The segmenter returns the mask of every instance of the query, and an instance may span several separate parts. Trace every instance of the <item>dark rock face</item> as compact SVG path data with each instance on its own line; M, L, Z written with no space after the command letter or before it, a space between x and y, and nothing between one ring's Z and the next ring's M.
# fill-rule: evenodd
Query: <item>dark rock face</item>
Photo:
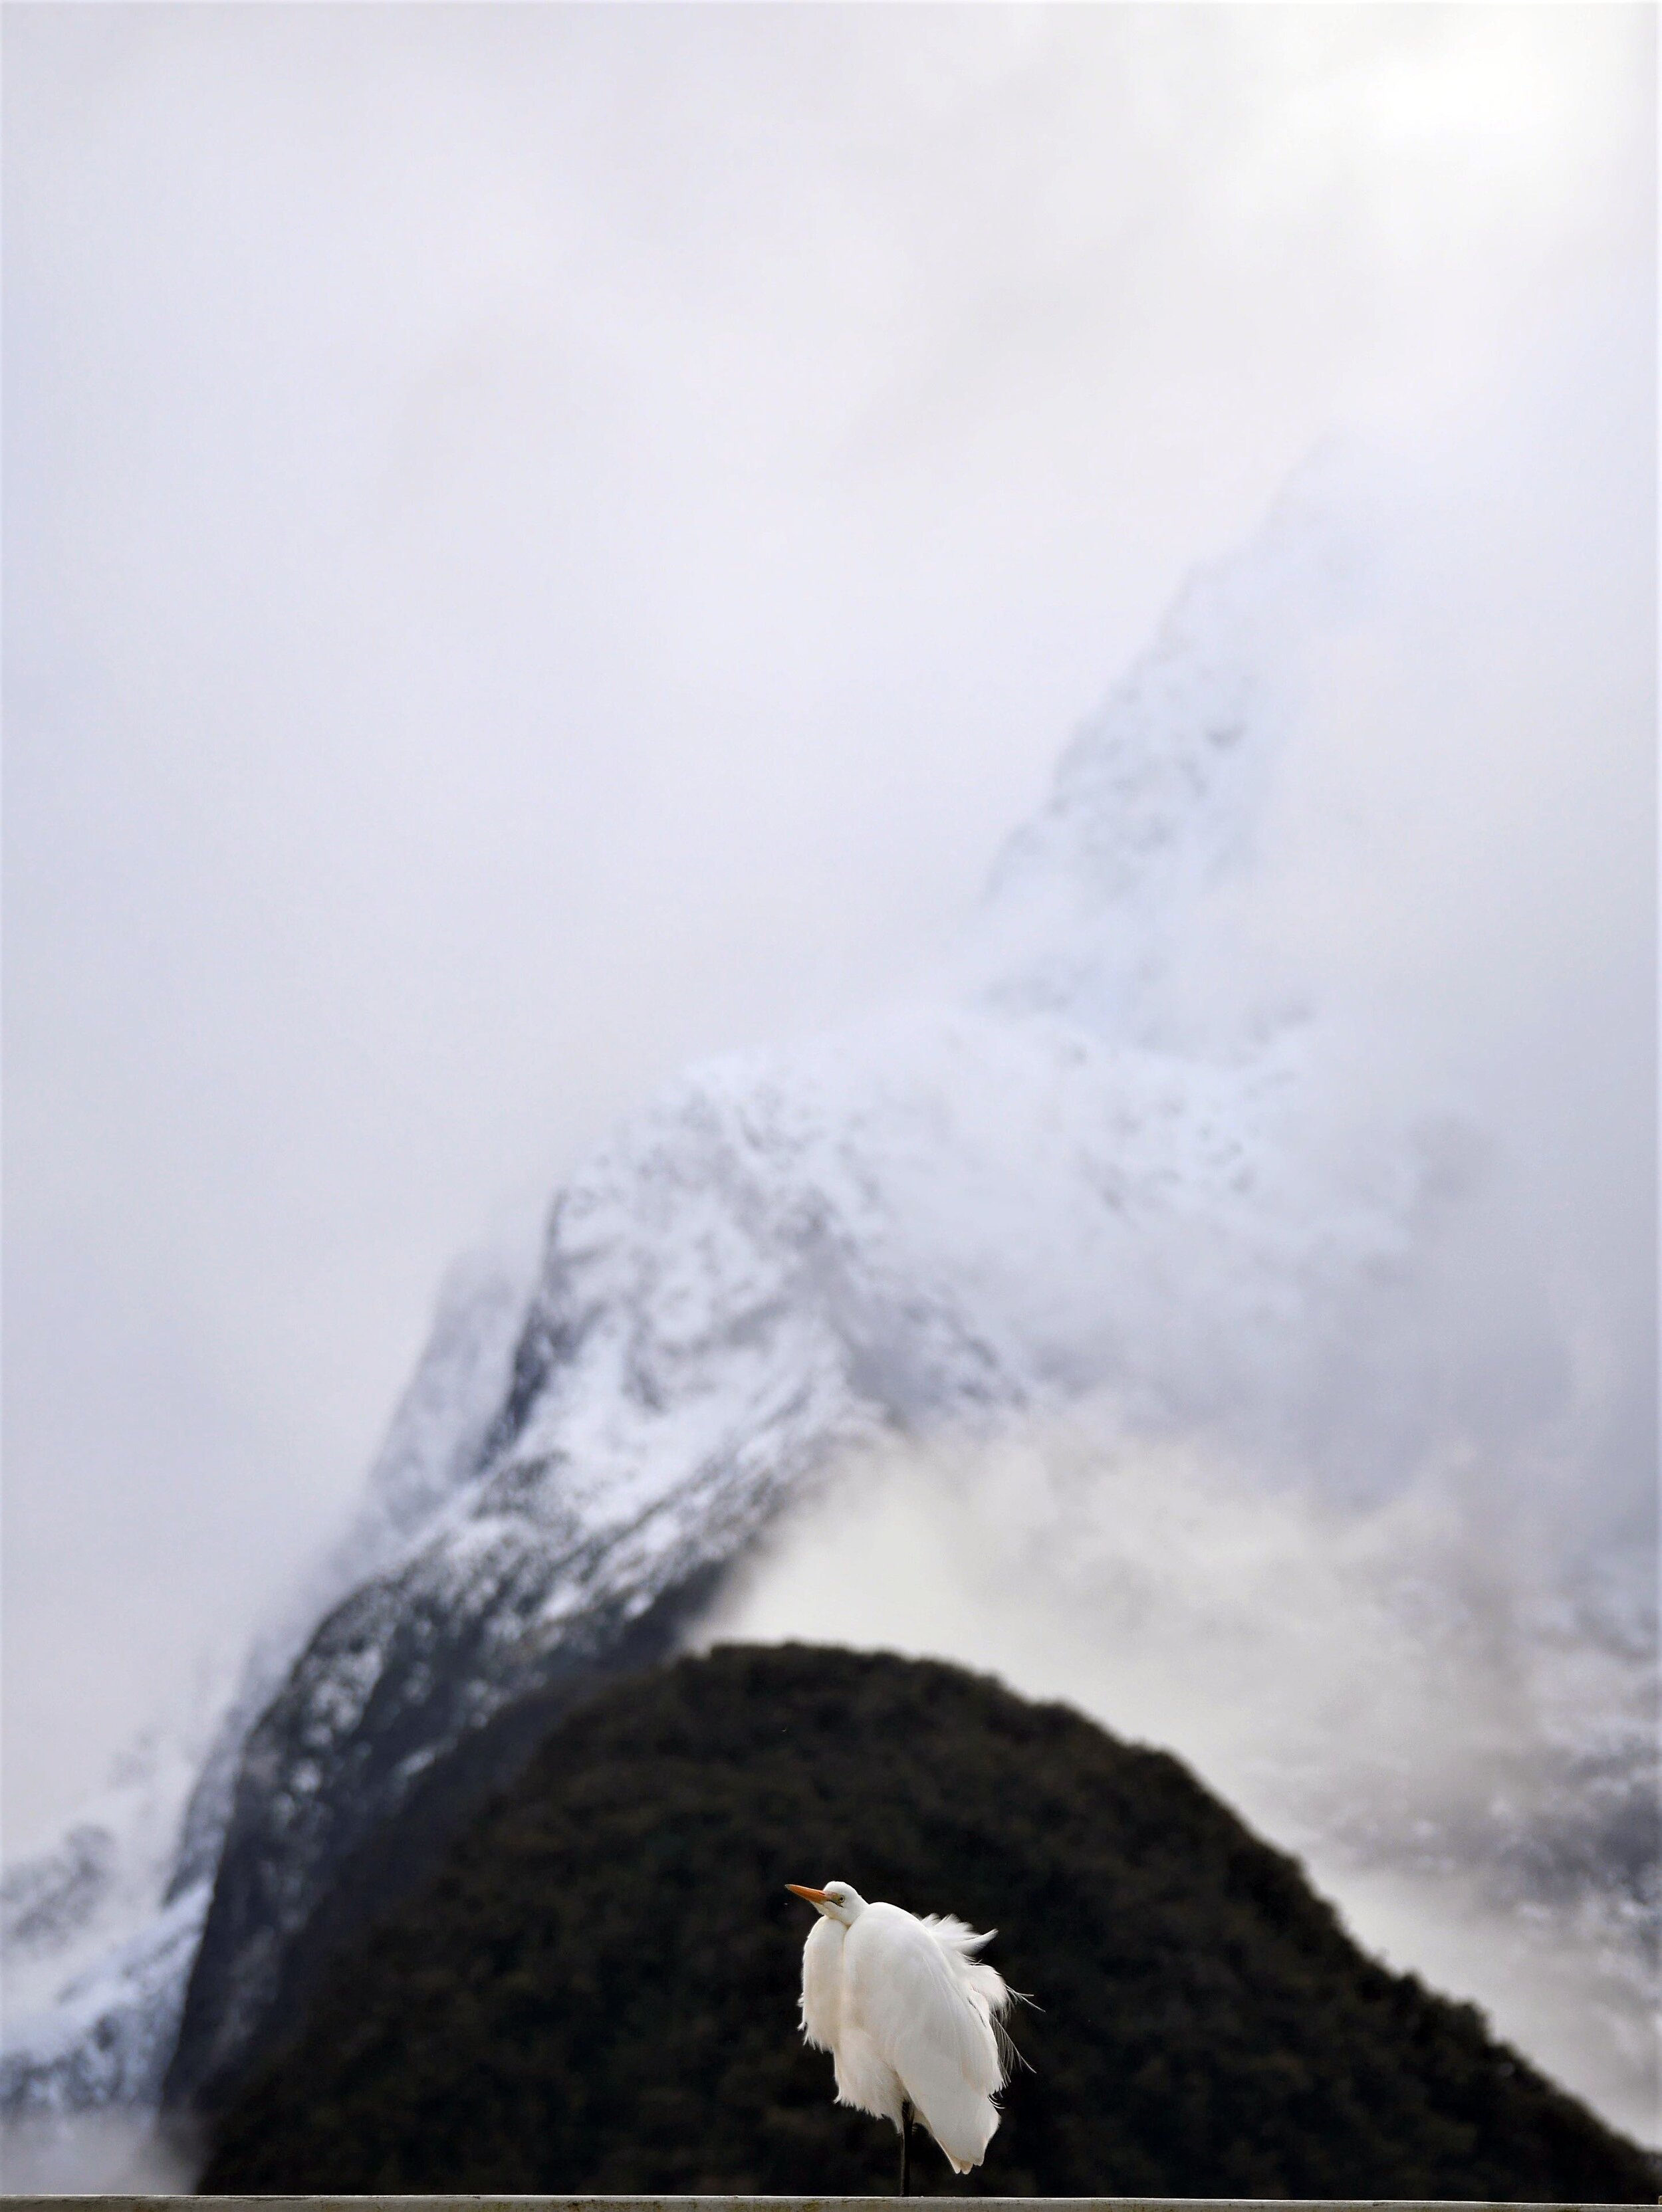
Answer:
M1648 2158L1488 2035L1481 2016L1367 1959L1289 1859L1263 1845L1168 1754L1120 1743L1066 1708L1033 1705L955 1668L789 1645L726 1649L615 1685L564 1713L514 1784L454 1842L435 1875L335 1963L290 2045L267 2061L218 2119L204 2191L860 2191L892 2187L892 2135L832 2103L830 2061L800 2044L794 2001L807 1914L782 1884L841 1877L916 1911L950 1910L999 1933L991 1959L1039 2004L1014 2021L1024 2057L979 2181L995 2192L1648 2201L1655 2191ZM925 2148L924 2187L962 2186Z
M408 1893L483 1800L508 1780L565 1705L598 1684L665 1657L691 1610L709 1600L708 1579L695 1577L630 1620L618 1606L598 1606L532 1665L493 1669L487 1653L498 1613L522 1611L544 1578L523 1573L502 1577L490 1606L459 1617L377 1585L355 1594L327 1620L248 1740L209 1917L162 2095L170 2107L212 2107L298 2019L320 1971L368 1920ZM332 1735L342 1684L372 1651L378 1664L373 1687L349 1730Z

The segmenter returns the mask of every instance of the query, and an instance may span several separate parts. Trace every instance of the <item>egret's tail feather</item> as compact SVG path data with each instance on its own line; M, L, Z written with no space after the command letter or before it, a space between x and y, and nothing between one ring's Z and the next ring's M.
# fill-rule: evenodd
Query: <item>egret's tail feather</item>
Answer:
M1006 2008L1002 2006L993 2013L990 2024L999 2051L1005 2081L1015 2069L1032 2072L1036 2070L1019 2049L999 2014ZM1005 1995L1006 2005L1019 2003L1035 2010L1042 2010L1026 1993L1008 1990L1007 1986Z

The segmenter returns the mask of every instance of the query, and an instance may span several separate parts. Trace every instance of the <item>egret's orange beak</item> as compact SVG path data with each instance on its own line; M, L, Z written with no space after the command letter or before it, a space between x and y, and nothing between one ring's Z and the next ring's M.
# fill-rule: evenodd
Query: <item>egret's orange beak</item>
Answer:
M788 1882L785 1887L792 1893L817 1905L827 1900L827 1894L825 1891Z

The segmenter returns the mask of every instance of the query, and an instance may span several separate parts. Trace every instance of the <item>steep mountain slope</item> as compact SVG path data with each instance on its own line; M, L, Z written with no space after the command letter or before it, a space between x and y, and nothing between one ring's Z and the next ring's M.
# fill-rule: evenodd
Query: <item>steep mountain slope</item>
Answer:
M420 1802L409 1881L483 1791L510 1775L552 1698L663 1655L776 1518L876 1438L988 1427L1106 1394L1141 1434L1213 1431L1251 1461L1352 1499L1391 1485L1441 1437L1474 1429L1495 1456L1559 1415L1549 1358L1528 1397L1468 1362L1444 1325L1443 1252L1480 1182L1483 1136L1444 1114L1349 1128L1334 1115L1332 1024L1280 984L1195 988L1231 935L1230 886L1252 878L1263 805L1289 742L1327 711L1320 672L1373 588L1347 496L1319 483L1286 502L1253 546L1189 587L1150 650L1066 755L1047 806L1009 845L955 964L931 995L793 1049L736 1054L694 1068L572 1174L553 1209L533 1281L491 1269L453 1288L349 1542L257 1656L194 1796L159 1919L57 2014L10 2031L0 2094L14 2112L116 2097L191 2104L219 2100L299 2008L368 1891L355 1875L393 1820Z
M170 2100L212 2100L258 2047L292 1944L354 1849L403 1802L414 1778L514 1698L606 1666L624 1640L636 1660L661 1653L717 1575L820 1470L891 1425L936 1425L1070 1396L1110 1380L1160 1413L1249 1405L1267 1334L1307 1346L1306 1390L1323 1388L1323 1344L1382 1299L1367 1285L1405 1239L1388 1210L1356 1197L1342 1237L1299 1188L1300 1038L1272 1033L1202 1053L1143 1036L1136 1001L1185 878L1227 866L1285 708L1250 661L1265 589L1287 599L1284 624L1320 622L1324 526L1300 513L1279 521L1257 557L1196 586L1154 653L1068 759L1051 812L1014 849L958 1003L902 1008L793 1052L740 1055L694 1070L573 1177L557 1202L506 1390L474 1462L404 1549L330 1613L247 1740L211 1909L167 2088ZM1075 914L1065 1018L1054 966L1033 952L1035 884L1122 918L1105 933Z
M1014 2022L1023 2056L978 2184L1013 2195L1135 2194L1649 2201L1647 2160L1485 2033L1479 2017L1367 1960L1289 1861L1267 1849L1166 1753L1121 1744L1064 1707L1027 1705L990 1681L936 1664L789 1645L724 1649L606 1691L557 1725L521 1779L456 1842L436 1879L338 1964L299 2039L248 2085L221 2122L202 2186L211 2191L874 2191L889 2186L895 2140L887 2127L832 2106L829 2063L800 2044L794 2006L807 1916L782 1885L842 1876L916 1910L951 1909L993 1928L999 1966L1039 2002ZM964 2185L920 2144L923 2188L956 2193Z
M1023 1312L1032 1255L976 1198L990 1131L954 1108L955 1097L993 1097L1094 1123L1105 1074L1045 1029L1013 1044L998 1024L968 1015L939 1025L928 1088L912 1067L903 1087L831 1045L783 1064L760 1058L700 1072L569 1188L559 1205L502 1406L476 1467L408 1556L364 1582L326 1619L248 1737L210 1918L168 2092L192 2098L237 2068L270 1994L282 1943L298 1932L347 1854L401 1802L413 1779L514 1697L602 1668L625 1646L636 1662L661 1655L718 1571L837 1454L889 1424L953 1419L1073 1387L1112 1358L1114 1255L1086 1249L1079 1261L1103 1276L1093 1316L1107 1342L1080 1345L1067 1325L1075 1303ZM1233 1169L1233 1146L1207 1131L1203 1107L1173 1086L1161 1127L1159 1075L1140 1067L1122 1087L1125 1139L1101 1149L1106 1246L1123 1216L1172 1181L1199 1224L1215 1208L1215 1182ZM1134 1140L1152 1124L1161 1130L1157 1159L1139 1163ZM1195 1156L1173 1166L1174 1128Z
M0 2113L40 2118L95 2106L154 2106L175 2045L186 1989L201 1938L246 1739L323 1614L429 1516L474 1459L504 1389L531 1267L509 1252L460 1262L445 1284L429 1340L367 1483L363 1506L342 1542L256 1640L206 1746L161 1738L134 1764L129 1778L88 1809L92 1863L72 1832L62 1846L9 1875L4 1936L6 2048L0 2058Z

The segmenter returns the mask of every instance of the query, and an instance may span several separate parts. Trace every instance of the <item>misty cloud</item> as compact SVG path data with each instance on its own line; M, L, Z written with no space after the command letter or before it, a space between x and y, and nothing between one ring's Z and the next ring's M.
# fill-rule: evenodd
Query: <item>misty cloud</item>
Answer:
M37 1841L213 1653L222 1674L345 1519L449 1258L496 1215L538 1206L598 1133L693 1053L814 1027L939 969L1007 832L1038 805L1065 733L1143 641L1189 568L1241 538L1335 427L1362 426L1387 520L1410 455L1416 527L1377 533L1383 606L1304 667L1312 709L1262 822L1260 866L1219 885L1171 975L1162 1018L1211 1024L1276 990L1349 1011L1330 1071L1336 1146L1422 1125L1429 1176L1487 1188L1434 1308L1501 1407L1568 1346L1562 1405L1595 1411L1534 1469L1564 1509L1535 1525L1647 1557L1652 1453L1653 27L1625 11L139 9L18 10L8 26L8 981L7 1838ZM1343 1543L1302 1493L1268 1530L1312 1583ZM1382 1541L1454 1557L1402 1489L1373 1501ZM1193 1741L1201 1688L1164 1645L1169 1725ZM1022 1594L973 1657L1016 1668L1032 1608ZM961 1620L974 1563L929 1600ZM1477 1717L1501 1680L1465 1656Z
M951 1658L995 1674L1026 1694L1062 1698L1127 1736L1174 1749L1263 1832L1300 1855L1361 1942L1393 1962L1483 2003L1496 2028L1643 2140L1652 2132L1658 2096L1652 1943L1656 1836L1654 1646L1643 1625L1592 1591L1578 1605L1527 1535L1525 1515L1496 1524L1463 1464L1426 1464L1389 1499L1347 1508L1229 1458L1204 1432L1151 1440L1106 1402L1073 1416L877 1449L831 1474L819 1498L788 1519L696 1640L825 1640Z

